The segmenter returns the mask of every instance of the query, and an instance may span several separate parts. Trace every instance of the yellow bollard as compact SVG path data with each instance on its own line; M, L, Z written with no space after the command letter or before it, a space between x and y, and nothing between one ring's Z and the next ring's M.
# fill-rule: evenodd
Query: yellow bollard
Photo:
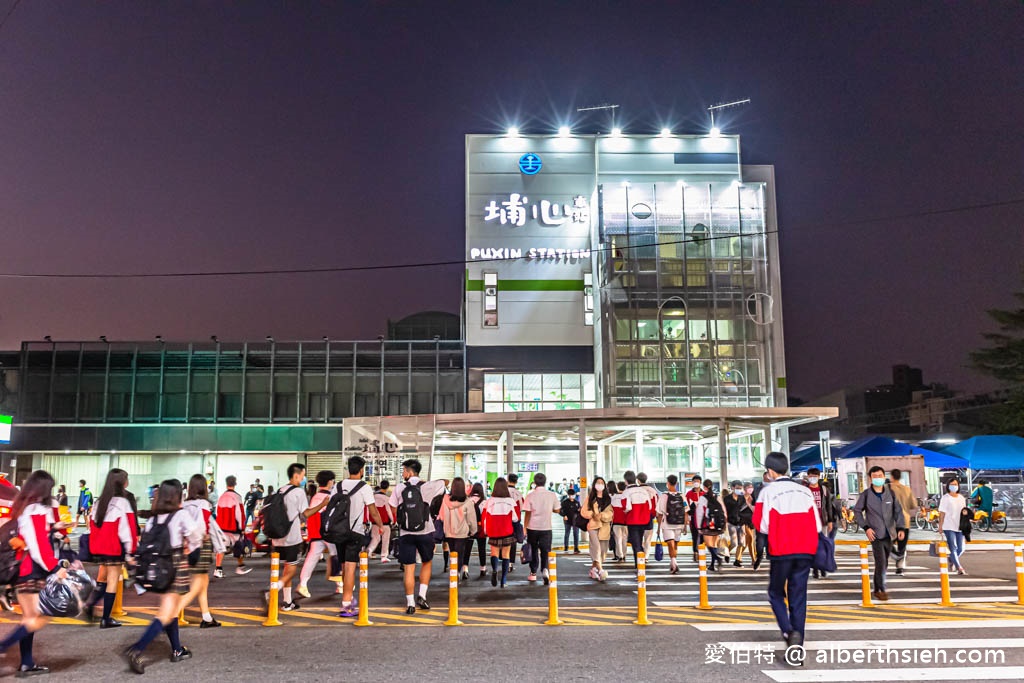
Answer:
M1024 605L1024 546L1020 543L1015 543L1014 548L1018 596L1018 600L1017 604Z
M365 552L361 552L359 558L359 591L358 598L359 602L358 615L357 619L354 623L355 626L369 626L373 625L368 616L368 554Z
M559 618L558 609L557 586L557 566L556 553L549 552L548 559L549 569L548 567L550 581L549 586L549 615L545 625L561 625L565 623Z
M443 624L447 626L458 626L463 625L458 616L458 576L459 566L457 553L453 552L450 555L449 580L449 593L448 618Z
M939 548L940 573L941 589L941 606L955 606L951 599L949 582L948 559L948 548L944 543L940 543Z
M647 610L646 587L646 554L640 551L637 555L637 576L638 598L638 614L637 619L632 622L637 625L652 625L652 622L648 619Z
M859 543L861 565L862 589L862 608L871 608L875 607L872 602L871 598L870 573L868 558L867 543Z
M190 624L186 619L184 609L180 609L178 617L178 626L186 626Z
M706 547L703 543L698 545L699 586L700 590L699 603L696 607L697 609L708 610L712 609L709 600L706 560Z
M281 626L282 622L278 618L278 594L281 587L279 579L280 577L280 554L274 551L271 555L271 568L268 610L266 618L262 625L265 626Z
M127 576L127 571L122 565L122 571L119 577L117 587L116 586L115 599L111 614L114 617L122 617L127 616L127 612L123 607L123 593L124 581Z

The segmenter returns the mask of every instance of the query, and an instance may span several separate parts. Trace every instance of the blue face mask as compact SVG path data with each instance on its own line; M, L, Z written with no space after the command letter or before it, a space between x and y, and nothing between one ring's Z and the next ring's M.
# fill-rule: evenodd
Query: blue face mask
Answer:
M300 483L300 487L303 488L307 487L308 479L304 476Z
M873 486L880 487L881 487L885 484L885 480L883 476L882 478L874 477L876 478L872 478L872 482Z
M958 492L959 488L959 486L954 484L949 486L949 491L952 492Z

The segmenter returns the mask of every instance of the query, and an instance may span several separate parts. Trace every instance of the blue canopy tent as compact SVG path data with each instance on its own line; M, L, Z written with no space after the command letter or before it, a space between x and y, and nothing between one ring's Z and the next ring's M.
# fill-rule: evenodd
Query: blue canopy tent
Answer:
M841 448L833 449L832 455L835 460L857 457L880 457L891 456L924 455L924 466L942 469L965 469L969 466L967 460L957 455L946 452L939 452L900 442L880 436L864 437Z
M972 470L1019 470L1024 469L1024 438L1016 436L1004 436L979 436L968 439L943 450L944 454L952 455L965 459Z
M822 467L821 450L819 444L815 444L799 449L791 454L791 459L790 466L792 472L798 472L806 470L812 467Z

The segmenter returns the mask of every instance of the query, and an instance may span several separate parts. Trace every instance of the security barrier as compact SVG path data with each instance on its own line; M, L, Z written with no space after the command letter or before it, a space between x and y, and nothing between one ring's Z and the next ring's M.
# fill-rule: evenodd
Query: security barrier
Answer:
M637 558L638 615L637 619L632 622L637 625L652 625L652 622L648 619L647 608L646 583L646 556L644 552L638 552Z
M444 624L446 626L460 626L464 623L459 620L458 609L458 602L459 564L458 553L453 552L450 554L449 577L449 594L448 617Z
M867 543L860 542L859 548L861 568L862 608L872 608L874 606L871 600L870 577L870 572L868 560Z
M543 625L563 625L564 623L559 617L558 608L557 585L557 557L555 552L549 552L548 557L549 586L548 597L549 595L548 618Z
M703 610L711 610L712 608L709 602L706 557L707 552L705 544L699 544L698 549L699 585L700 591L699 603L695 608Z
M116 589L114 602L111 614L114 617L122 617L127 616L127 613L123 606L123 599L124 583L127 576L127 569L122 566L122 571L119 577Z
M948 562L948 556L949 552L946 544L939 544L939 568L940 574L941 596L940 606L955 606L951 599L950 592Z
M281 587L280 580L280 554L274 551L271 555L271 566L268 607L268 611L263 626L281 626L282 624L278 617L278 595Z
M359 556L358 577L359 581L358 594L358 615L354 625L359 627L374 625L369 619L368 600L368 553L362 551Z
M1015 543L1014 548L1018 597L1017 604L1024 605L1024 544L1019 543Z

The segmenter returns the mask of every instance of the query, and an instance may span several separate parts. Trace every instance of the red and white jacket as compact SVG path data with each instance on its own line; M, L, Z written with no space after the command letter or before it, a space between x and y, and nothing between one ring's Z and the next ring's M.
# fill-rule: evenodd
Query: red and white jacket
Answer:
M633 485L627 487L623 494L626 517L625 524L630 525L638 525L645 526L650 523L655 513L655 507L654 500L650 494L651 489L645 486Z
M383 525L390 525L392 522L390 514L390 509L388 503L388 495L378 491L374 495L375 504L381 519Z
M756 502L753 517L754 529L768 535L768 553L775 557L796 555L813 556L817 552L818 535L821 530L821 521L812 495L808 488L788 478L780 478L763 487Z
M237 535L242 533L245 528L245 516L242 496L232 489L227 489L219 496L216 507L216 522L223 532Z
M27 546L18 553L21 563L19 575L23 577L31 576L36 565L47 574L54 571L58 564L58 560L55 556L49 538L50 527L55 523L54 508L37 503L29 506L22 512L17 521L19 536Z
M137 547L137 523L135 514L128 499L123 497L112 497L109 501L102 525L97 523L99 508L98 504L93 507L90 522L90 541L89 545L90 553L117 557L123 553L133 554Z
M208 500L204 499L191 499L184 502L182 506L182 510L191 520L194 526L200 527L203 530L203 534L209 534L210 522L212 515L212 506Z
M613 512L613 525L626 525L625 494L617 493L611 496Z
M513 523L520 520L520 504L511 498L491 497L484 501L481 506L482 521L485 535L489 538L503 538L514 535Z
M307 531L307 538L309 541L318 540L322 540L321 530L322 520L322 513L327 509L325 508L311 515L306 521ZM315 508L326 498L331 498L332 494L330 489L318 488L317 493L313 495L309 504L311 508Z

